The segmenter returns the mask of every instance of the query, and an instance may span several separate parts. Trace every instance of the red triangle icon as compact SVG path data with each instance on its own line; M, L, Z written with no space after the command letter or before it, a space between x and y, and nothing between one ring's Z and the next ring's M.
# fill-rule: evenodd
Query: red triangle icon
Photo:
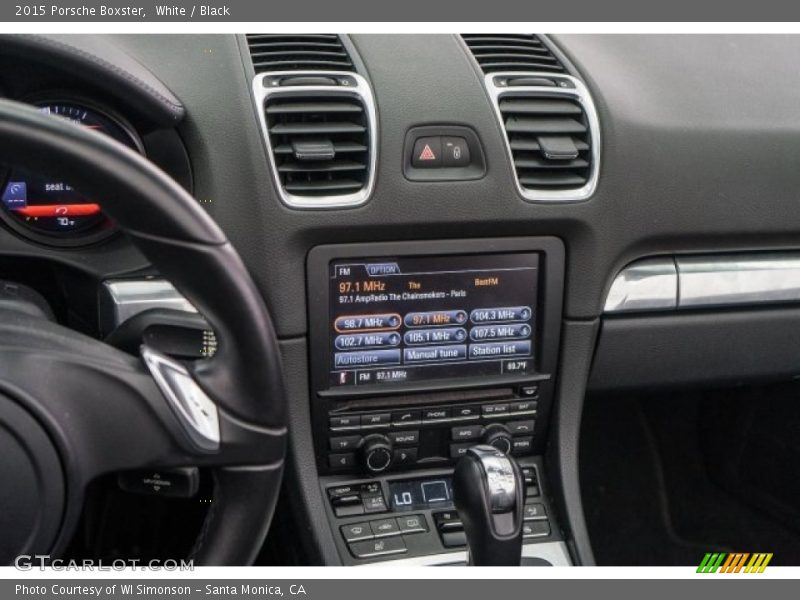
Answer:
M427 143L424 148L419 157L419 160L435 160L436 157L430 146Z

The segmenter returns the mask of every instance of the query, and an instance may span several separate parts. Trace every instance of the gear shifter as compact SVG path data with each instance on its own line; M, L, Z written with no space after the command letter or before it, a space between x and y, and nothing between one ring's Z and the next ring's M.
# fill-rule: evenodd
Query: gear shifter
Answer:
M456 465L453 481L453 498L464 527L469 549L469 564L477 566L519 566L521 561L523 513L525 496L525 485L521 471L515 460L490 445L480 445L469 448Z

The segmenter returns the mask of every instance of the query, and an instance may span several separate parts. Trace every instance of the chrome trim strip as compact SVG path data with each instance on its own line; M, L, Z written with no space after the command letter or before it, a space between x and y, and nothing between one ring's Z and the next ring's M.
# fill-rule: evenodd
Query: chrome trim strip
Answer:
M604 309L605 313L676 309L678 300L678 277L675 261L671 258L654 258L637 261L627 266L617 275L607 295Z
M678 257L677 263L680 286L679 308L689 308L703 306L713 306L774 303L800 301L800 253L768 253L743 255Z
M507 155L513 171L517 190L529 202L573 202L585 200L592 196L596 189L600 165L601 146L600 125L595 105L588 89L580 79L567 75L533 71L529 72L501 72L486 74L484 78L484 84L492 102L494 110L502 131ZM520 184L516 169L513 163L513 156L498 101L504 96L530 92L557 97L568 96L578 101L584 109L590 128L592 160L592 170L588 181L583 187L569 190L526 189ZM572 83L574 88L539 86L526 86L500 87L495 84L495 79L505 77L539 77L556 80L565 80Z
M391 560L357 565L361 567L390 566L404 567L415 566L465 566L467 561L467 551L462 551L415 557L395 559ZM532 544L524 544L522 548L522 558L539 558L548 562L555 566L573 566L564 542L558 542L548 542Z
M124 280L106 280L102 284L111 303L110 310L110 322L106 327L106 331L111 331L119 325L134 316L149 309L162 308L197 313L197 309L167 281L162 279L126 279Z
M378 145L378 133L376 103L370 86L366 79L356 73L347 71L281 71L261 73L255 76L252 83L252 89L256 112L267 151L273 178L281 199L287 206L297 209L335 209L355 207L365 204L373 192L376 174ZM355 193L329 196L299 196L286 192L280 182L280 178L269 136L264 108L266 98L275 96L298 97L307 97L315 95L331 96L336 95L356 97L362 101L366 111L369 135L369 171L365 187ZM264 85L264 79L286 76L291 77L313 76L311 75L348 78L356 82L356 86L303 86L269 87Z
M141 346L141 355L156 384L183 426L188 435L198 448L205 451L217 451L220 444L220 431L217 406L203 391L185 367L179 362L146 346Z

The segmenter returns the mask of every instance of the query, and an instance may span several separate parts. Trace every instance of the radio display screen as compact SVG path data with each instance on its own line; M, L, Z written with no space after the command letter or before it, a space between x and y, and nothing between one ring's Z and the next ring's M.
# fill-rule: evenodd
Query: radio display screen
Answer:
M329 383L330 387L382 385L443 379L511 375L522 376L533 372L536 340L537 303L540 260L537 252L474 255L414 256L337 260L330 262Z

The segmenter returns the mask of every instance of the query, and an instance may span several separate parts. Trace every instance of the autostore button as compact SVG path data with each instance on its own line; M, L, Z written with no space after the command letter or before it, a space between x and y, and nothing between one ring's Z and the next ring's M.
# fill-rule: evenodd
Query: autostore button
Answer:
M531 326L525 323L520 324L501 324L476 326L471 329L470 334L470 338L474 341L482 341L496 339L519 338L526 338L530 336L531 332Z
M396 346L400 344L402 338L398 332L375 332L373 333L363 333L338 335L335 339L335 345L338 350L352 350L364 347Z
M452 345L450 346L437 346L413 348L405 348L403 354L405 363L428 362L456 360L464 360L466 357L466 345Z
M451 310L447 311L438 311L414 312L406 314L404 318L405 325L408 327L423 327L453 325L462 325L466 323L468 318L466 312L462 310Z
M453 328L425 329L407 331L404 335L404 340L407 345L449 343L464 342L468 336L465 328L455 327Z
M530 341L518 341L514 342L507 342L489 343L471 344L469 348L469 359L488 359L500 357L517 356L529 355L531 351L531 345Z
M476 309L471 312L470 318L473 323L510 322L513 321L526 321L530 319L532 315L531 308L526 306L520 306L516 307L504 307L482 308Z
M400 315L395 313L387 313L385 314L359 315L341 316L335 319L334 325L336 332L343 332L371 330L390 330L399 328L401 321Z
M335 353L335 363L336 367L369 366L399 364L401 355L399 349L383 349L381 350L376 350L349 352L339 352Z

